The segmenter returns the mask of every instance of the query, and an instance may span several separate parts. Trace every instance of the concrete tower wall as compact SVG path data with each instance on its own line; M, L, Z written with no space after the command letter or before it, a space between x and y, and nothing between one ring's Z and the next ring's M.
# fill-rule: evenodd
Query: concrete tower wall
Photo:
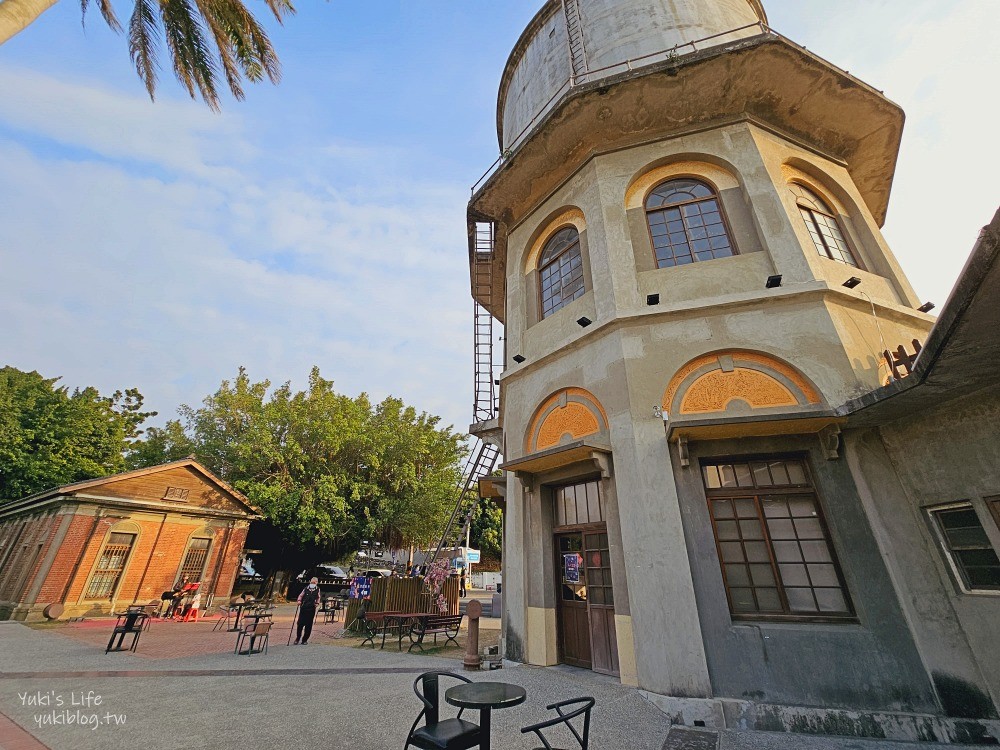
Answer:
M536 16L523 34L508 61L501 84L498 108L503 149L512 148L538 115L550 108L569 87L574 72L577 82L592 82L622 72L627 62L676 47L681 55L691 52L693 48L679 46L710 37L716 37L698 45L702 48L723 44L759 33L759 28L742 28L765 20L763 12L749 0L720 0L710 3L696 0L551 0ZM650 58L636 63L641 65L654 61ZM570 33L574 33L574 45L570 45Z

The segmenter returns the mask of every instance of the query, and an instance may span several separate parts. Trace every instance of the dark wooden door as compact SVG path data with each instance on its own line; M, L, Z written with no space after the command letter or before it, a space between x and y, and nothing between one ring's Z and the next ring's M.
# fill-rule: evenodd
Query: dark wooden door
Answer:
M584 549L584 560L588 585L587 596L592 662L592 669L597 672L615 675L619 675L619 664L614 613L614 594L612 582L607 529L596 531L588 531L583 533Z
M562 661L573 665L592 669L591 646L591 631L588 613L588 592L583 542L583 536L580 532L556 535L557 573L559 588L559 597L557 614Z

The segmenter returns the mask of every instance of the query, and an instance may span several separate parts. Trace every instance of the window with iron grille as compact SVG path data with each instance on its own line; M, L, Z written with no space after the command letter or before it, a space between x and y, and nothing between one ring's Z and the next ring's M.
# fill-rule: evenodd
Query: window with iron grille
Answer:
M208 554L210 545L210 539L206 538L194 538L191 541L186 552L179 575L181 581L186 576L190 582L197 582L201 580Z
M815 247L821 256L856 267L859 265L849 247L834 213L820 197L804 186L792 182L789 186L791 191L795 195L797 204Z
M732 256L735 252L724 220L717 193L708 185L695 179L674 179L656 187L645 201L647 221L658 269L718 258Z
M795 458L769 458L706 463L702 467L710 513L730 609L734 619L853 619L853 612L837 559L804 460Z
M99 556L88 587L87 598L95 599L102 598L111 598L117 587L136 537L136 534L120 533L111 533Z
M938 528L940 538L964 589L971 591L1000 591L1000 560L972 503L962 503L929 510Z
M548 241L543 249L539 261L539 272L541 308L541 316L544 318L583 295L585 288L579 232L575 227L565 227L554 234Z

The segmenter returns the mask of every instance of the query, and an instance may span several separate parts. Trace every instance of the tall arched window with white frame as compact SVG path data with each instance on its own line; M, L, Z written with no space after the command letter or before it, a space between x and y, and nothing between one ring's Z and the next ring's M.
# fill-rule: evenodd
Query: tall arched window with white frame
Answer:
M859 265L846 240L834 213L825 201L812 191L799 183L790 183L789 187L796 199L796 203L816 249L821 256L856 267Z
M575 226L568 226L557 231L546 243L541 253L538 265L540 305L541 318L545 318L584 294L585 288L583 265L579 232Z

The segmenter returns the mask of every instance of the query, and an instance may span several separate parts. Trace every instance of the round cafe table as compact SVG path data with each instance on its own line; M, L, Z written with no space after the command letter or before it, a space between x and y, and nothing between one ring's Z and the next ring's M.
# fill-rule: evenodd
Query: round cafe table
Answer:
M444 697L449 704L462 708L479 709L482 738L479 750L490 750L491 710L518 706L526 700L526 691L522 686L499 682L473 682L458 685L447 689Z

